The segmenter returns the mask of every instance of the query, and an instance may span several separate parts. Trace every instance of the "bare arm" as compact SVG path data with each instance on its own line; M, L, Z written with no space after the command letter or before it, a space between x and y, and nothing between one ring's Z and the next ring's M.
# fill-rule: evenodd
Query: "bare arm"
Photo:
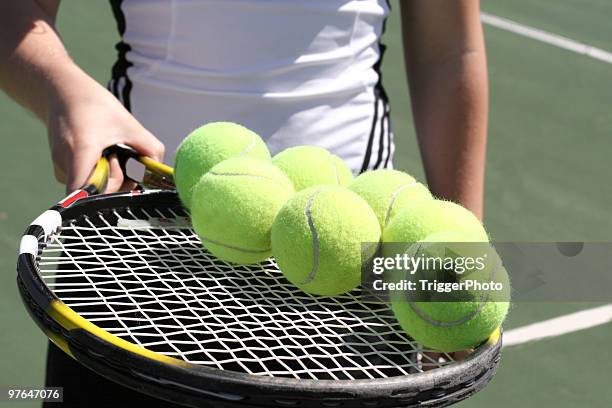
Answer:
M41 120L46 121L48 104L47 96L54 86L67 70L74 69L73 64L53 27L60 0L24 0L0 2L0 27L3 27L0 39L0 85L11 97L38 116Z
M15 100L36 115L47 127L56 177L60 181L65 183L68 191L74 190L84 183L104 148L114 143L125 143L158 160L163 159L163 145L136 121L112 94L85 73L71 60L54 26L55 18L59 5L59 0L0 1L0 87ZM113 160L108 190L116 190L121 186L122 178L117 162Z
M401 2L402 22L407 72L410 88L416 129L429 185L435 195L461 203L482 218L488 111L488 88L486 55L480 17L480 5L478 0L406 0Z

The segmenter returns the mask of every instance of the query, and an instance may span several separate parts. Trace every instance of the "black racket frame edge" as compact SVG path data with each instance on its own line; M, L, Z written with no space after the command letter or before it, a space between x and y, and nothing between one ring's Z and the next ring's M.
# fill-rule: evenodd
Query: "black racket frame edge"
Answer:
M501 359L501 338L495 343L485 343L467 358L444 368L400 377L370 380L309 380L258 376L195 365L185 368L162 363L125 350L97 337L82 329L66 330L47 314L46 306L57 298L42 280L35 258L29 254L19 254L17 283L23 302L34 321L46 332L50 331L65 340L74 356L80 363L110 380L155 397L190 407L207 407L211 404L220 408L302 407L307 408L334 408L444 407L463 400L485 387L494 375ZM123 208L144 208L164 204L171 207L180 205L176 191L156 191L119 193L90 196L76 201L67 207L55 206L51 208L62 214L62 223L102 209ZM44 233L31 226L26 230L26 234L38 236L40 250Z

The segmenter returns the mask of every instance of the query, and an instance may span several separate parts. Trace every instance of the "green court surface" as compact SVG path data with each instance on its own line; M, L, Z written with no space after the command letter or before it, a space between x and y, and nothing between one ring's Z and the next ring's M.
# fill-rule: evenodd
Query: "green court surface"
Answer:
M510 241L609 241L612 234L612 190L609 179L612 169L610 158L612 119L612 66L598 61L492 27L485 27L490 67L491 109L485 223L494 239ZM63 187L54 181L44 128L5 96L0 94L0 159L4 176L0 181L0 266L3 272L0 279L0 346L3 368L0 372L0 386L37 386L42 385L45 341L42 334L30 320L20 302L15 283L15 265L18 240L28 223L63 194ZM460 407L607 407L612 401L609 374L612 370L612 324L599 327L505 350L500 369L490 386ZM552 0L526 1L483 0L483 11L612 51L611 2L603 0ZM113 46L117 37L108 2L64 2L59 16L59 29L75 60L103 84L107 81L115 53ZM389 47L384 64L384 81L390 93L397 146L396 166L424 179L412 125L409 101L403 69L396 0L385 40ZM505 330L595 306L582 303L521 303L514 305ZM29 407L37 404L19 403L17 407Z

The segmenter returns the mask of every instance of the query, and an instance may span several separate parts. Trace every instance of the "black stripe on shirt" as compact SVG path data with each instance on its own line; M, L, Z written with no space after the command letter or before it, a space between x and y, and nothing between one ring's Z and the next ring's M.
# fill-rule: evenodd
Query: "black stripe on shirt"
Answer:
M128 74L128 70L133 64L127 58L127 53L132 50L131 46L122 39L126 29L126 21L122 6L123 0L110 0L113 14L117 23L117 28L122 40L116 46L118 53L118 58L112 69L112 80L109 84L108 89L122 102L126 109L131 110L130 94L133 86ZM123 79L123 88L120 87L121 79Z
M374 111L372 124L365 153L364 156L364 160L361 167L360 172L361 173L365 172L368 169L370 161L370 157L372 153L372 148L374 140L375 132L377 123L379 119L378 108L380 99L378 90L376 88L375 90Z
M380 122L380 131L379 142L378 157L376 162L373 167L373 169L386 168L387 164L389 160L391 141L390 122L390 110L387 102L383 98L383 111L382 116ZM384 155L386 152L386 158Z
M391 139L390 135L385 135L384 130L384 125L385 117L388 113L389 109L388 96L382 84L382 74L381 67L386 50L386 46L381 40L386 31L387 19L385 18L378 44L380 53L379 58L373 67L378 76L378 81L374 89L374 115L367 145L360 173L367 171L370 167L370 163L372 159L374 140L376 133L377 123L380 123L380 129L378 143L378 156L373 168L378 168L384 160L385 164L389 161L389 157L383 158L383 153L385 150L384 143L384 139L387 138L387 150L389 156ZM381 99L383 103L383 111L379 116L379 108L378 106ZM387 1L387 6L391 11L391 4ZM389 134L390 126L387 124L387 133ZM387 123L389 122L387 117Z
M391 149L393 142L393 133L391 127L390 112L390 108L388 108L386 113L387 131L386 135L387 139L387 149L385 162L383 168L389 168L389 164L391 160L392 151Z

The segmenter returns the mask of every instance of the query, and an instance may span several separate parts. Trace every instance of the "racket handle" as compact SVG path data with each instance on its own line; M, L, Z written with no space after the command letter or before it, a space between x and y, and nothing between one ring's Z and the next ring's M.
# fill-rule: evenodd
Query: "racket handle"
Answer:
M106 186L110 172L109 160L112 155L117 158L120 166L125 178L143 187L149 187L159 189L175 189L173 177L173 168L141 154L129 146L122 144L116 144L105 149L94 170L83 188L86 191L91 195L103 192ZM126 165L129 160L134 160L142 164L145 168L144 175L141 180L135 180L129 176L126 169Z
M173 168L169 166L141 154L129 146L122 144L117 144L106 148L102 155L108 157L114 154L118 159L124 176L140 185L147 187L152 187L160 189L175 189L173 177ZM145 172L142 180L135 180L129 177L126 170L126 164L130 159L134 159L145 166Z

